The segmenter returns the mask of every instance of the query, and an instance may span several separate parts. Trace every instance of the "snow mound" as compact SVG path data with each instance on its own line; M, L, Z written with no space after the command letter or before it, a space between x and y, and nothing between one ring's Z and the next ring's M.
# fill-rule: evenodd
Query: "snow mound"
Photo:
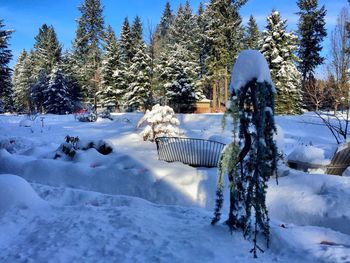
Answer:
M328 228L350 235L350 214L348 200L350 200L350 178L337 176L313 174L311 175L303 172L293 171L291 175L280 179L278 185L271 181L267 193L267 203L271 217L283 223L289 223L302 226L311 225Z
M0 139L0 149L4 149L8 151L10 153L21 153L26 151L34 147L34 143L32 141L22 137L12 137L10 138Z
M255 50L243 50L239 55L233 68L231 76L230 91L231 93L238 90L244 86L250 81L255 78L257 79L257 82L267 82L274 87L271 77L269 67L267 62L265 58L259 51Z
M317 164L326 165L330 163L330 160L326 158L325 154L325 150L314 146L309 145L307 146L300 146L295 148L288 156L288 160L293 161L301 161L303 162Z
M44 201L41 199L39 197L27 181L20 177L15 175L7 174L0 174L0 214L4 213L11 208L15 207L20 209L33 208L38 207L44 204Z
M23 119L19 122L19 126L22 127L32 127L34 125L34 121L27 119Z

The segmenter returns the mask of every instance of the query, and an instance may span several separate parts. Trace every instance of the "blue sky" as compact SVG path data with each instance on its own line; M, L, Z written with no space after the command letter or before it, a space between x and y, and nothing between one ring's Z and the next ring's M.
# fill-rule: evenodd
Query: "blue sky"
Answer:
M0 0L0 18L5 20L6 27L16 30L10 42L13 52L15 61L21 49L29 49L33 46L35 34L37 35L39 27L43 24L53 25L64 48L70 48L71 42L74 38L76 26L75 19L79 16L79 12L77 8L83 0ZM148 26L155 26L158 22L164 8L166 0L100 0L104 6L105 23L112 25L118 36L123 20L127 15L131 21L137 15L141 16L146 36ZM279 10L283 18L288 19L289 30L295 30L298 18L295 14L298 10L295 0L248 0L248 2L241 10L241 14L245 22L250 14L254 15L258 22L260 29L264 27L267 15L274 9ZM341 8L347 6L347 0L319 0L319 3L325 5L327 10L327 29L330 33L336 23L337 16ZM170 0L171 7L175 11L181 2L186 0ZM192 7L197 10L200 0L190 0ZM327 39L324 44L324 56L328 53L329 40Z

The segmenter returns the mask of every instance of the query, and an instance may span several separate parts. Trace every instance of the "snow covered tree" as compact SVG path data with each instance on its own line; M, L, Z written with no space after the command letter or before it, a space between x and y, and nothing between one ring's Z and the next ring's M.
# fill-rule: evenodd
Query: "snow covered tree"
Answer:
M61 67L69 84L69 88L71 100L74 105L73 109L74 111L81 108L82 94L81 90L81 86L79 82L79 77L77 74L76 65L74 59L74 55L71 51L67 51L62 55L62 60Z
M44 70L47 72L51 72L52 68L58 63L60 62L62 55L62 46L59 42L55 31L52 26L47 26L45 23L39 30L38 34L35 38L34 50L35 68L35 75L38 76L41 71Z
M100 74L99 70L101 61L102 48L104 37L104 27L103 8L101 5L100 0L84 0L84 3L79 8L81 15L78 19L78 26L75 39L73 43L73 50L77 73L82 89L84 98L86 102L92 103L96 103L96 94L99 88L100 82Z
M146 51L146 47L144 44L138 51L131 61L130 72L130 84L125 95L125 106L132 110L144 110L151 106L152 102L151 93L150 70L150 59Z
M206 32L208 24L208 17L206 17L203 3L201 2L198 9L198 14L196 20L197 25L198 29L198 39L199 39L197 43L198 45L197 50L199 50L198 57L198 72L199 84L201 87L202 92L203 90L204 85L203 81L207 72L207 68L205 62L209 52L209 48L208 41L206 38Z
M276 106L276 113L281 114L297 114L301 112L301 76L294 63L298 61L297 57L294 54L297 47L297 38L295 34L286 31L286 27L287 20L282 20L279 12L273 11L271 15L267 19L267 25L262 37L261 50L262 54L266 57L270 67L272 78L275 82L277 91Z
M243 48L243 38L244 30L242 26L242 20L238 12L241 7L248 1L246 0L211 0L208 4L205 14L208 18L209 23L207 27L206 36L209 47L209 51L206 60L207 69L206 80L212 86L213 92L213 99L214 107L216 107L218 103L224 101L227 87L226 83L229 77L228 73L237 55ZM217 100L214 96L218 98Z
M169 1L167 1L161 18L160 21L159 25L158 25L156 30L156 34L159 39L163 39L167 38L168 32L173 20L173 15L171 9L171 7Z
M49 76L49 83L46 90L44 92L45 99L44 106L47 112L47 113L58 114L63 114L68 113L72 111L73 105L71 98L69 87L70 86L68 81L60 65L56 65L53 69Z
M177 44L174 45L174 50L171 50L169 54L164 54L162 57L162 65L160 69L162 72L160 75L160 82L162 86L166 100L165 104L169 105L174 108L175 112L192 112L196 98L196 91L192 80L196 72L194 71L195 63L191 61L189 51L182 46Z
M161 106L157 104L153 106L151 111L147 110L144 116L140 120L137 125L137 128L140 128L145 122L148 125L143 130L142 134L144 141L154 141L158 137L166 136L171 137L182 137L185 133L178 127L180 123L175 114L173 109L168 106Z
M254 245L251 251L256 258L257 252L262 250L258 244L258 238L261 233L269 245L269 220L266 199L267 182L272 175L276 175L277 150L273 136L276 131L274 120L274 90L267 62L262 54L258 51L246 50L239 55L232 72L231 83L231 105L228 112L233 120L233 142L225 148L219 164L219 171L216 208L212 224L216 224L220 219L220 211L222 207L224 183L223 176L227 172L230 185L230 202L229 217L226 223L231 230L242 229L245 237L251 237ZM237 141L237 134L240 140Z
M259 42L261 35L256 22L255 18L251 15L249 18L247 27L246 27L244 40L245 44L245 49L248 49L259 50Z
M15 107L18 112L30 112L32 109L32 103L30 95L31 91L31 86L33 85L34 81L33 77L34 73L34 53L32 52L27 53L24 49L20 54L14 69L13 82L15 99Z
M35 112L43 112L43 105L45 100L45 96L44 91L48 88L49 82L49 77L47 71L43 68L39 73L39 74L36 78L35 82L31 85L30 92L30 97L32 101L32 106Z
M105 52L103 56L102 64L101 69L101 88L99 92L100 100L103 107L107 107L110 110L114 109L117 106L120 95L117 91L116 87L117 85L116 80L114 74L115 72L121 64L120 61L120 56L118 44L113 29L109 26L108 26L105 39Z
M132 48L132 41L130 25L129 26L128 18L125 18L122 28L120 38L120 50L122 61L126 64L124 65L129 66L133 57Z
M11 78L12 69L8 65L12 58L12 54L9 48L9 40L13 31L9 30L3 29L5 26L3 20L0 19L0 108L5 111L13 110L13 89L12 85Z
M133 22L130 33L131 37L131 56L134 57L140 48L140 46L142 46L144 45L143 34L143 30L140 18L139 16L136 16Z
M160 54L168 47L169 41L169 29L173 21L174 16L173 15L169 1L167 1L164 10L160 19L160 23L157 26L154 33L154 39L153 43L154 53L155 60L158 60L160 58Z
M300 43L298 51L298 55L300 59L298 64L298 68L302 75L302 81L303 91L305 91L307 85L314 85L314 72L315 68L323 63L324 59L320 53L322 50L322 43L323 39L327 36L325 25L326 24L325 20L326 12L325 6L318 8L318 0L298 0L297 4L300 10L297 14L299 15L298 28L298 32Z

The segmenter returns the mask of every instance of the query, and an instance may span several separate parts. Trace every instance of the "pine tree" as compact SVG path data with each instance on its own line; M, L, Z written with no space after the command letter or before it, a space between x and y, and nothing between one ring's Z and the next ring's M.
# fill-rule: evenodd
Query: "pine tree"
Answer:
M205 62L209 52L209 47L208 42L206 38L206 33L208 25L208 18L206 17L203 3L201 2L198 9L198 13L196 21L197 22L198 32L198 45L197 50L199 51L198 56L198 65L199 69L198 76L200 81L201 81L200 85L202 86L202 91L203 89L204 83L202 83L207 72L207 68Z
M194 84L192 80L195 73L193 70L194 66L190 59L191 55L190 55L189 51L179 44L175 44L175 48L168 54L162 54L162 61L160 71L163 71L160 75L160 79L164 96L166 99L165 103L171 107L177 112L182 112L184 113L193 111L194 104L196 100L196 92Z
M176 54L180 47L182 54L185 49L186 53L187 67L191 67L190 69L182 69L177 73L181 74L186 70L186 77L196 89L197 100L202 96L202 91L198 82L199 70L199 63L198 59L200 55L199 41L200 41L199 33L199 29L197 23L196 17L192 13L192 9L188 1L186 1L184 6L180 5L178 10L169 29L169 45L163 52L167 52L171 54ZM175 81L172 78L171 81Z
M169 28L172 23L173 19L173 13L172 15L171 7L169 1L167 1L161 18L160 21L159 26L158 24L156 31L157 38L163 40L167 38Z
M140 48L140 47L144 45L143 34L143 30L140 18L138 17L140 16L136 16L134 21L133 22L131 29L130 36L131 34L131 56L134 57Z
M96 96L100 83L100 72L99 72L101 60L102 48L104 36L104 29L103 8L101 5L100 0L84 0L84 3L79 8L81 15L78 19L78 25L75 39L73 43L73 50L75 61L77 74L75 75L79 76L79 81L85 101L91 103L96 103Z
M258 26L254 17L251 15L249 19L247 27L246 27L244 40L245 44L245 49L248 49L259 50L259 42L261 35L259 31Z
M307 81L312 81L314 73L315 68L323 63L324 59L320 53L322 49L322 43L323 39L327 36L325 25L325 20L326 12L325 5L318 9L318 0L298 0L297 4L300 10L297 14L299 15L298 29L298 33L300 42L298 53L300 60L298 66L298 68L302 75L302 80L303 90L305 90L305 85L308 85Z
M43 91L47 89L48 83L48 75L52 70L54 66L61 62L62 56L62 46L59 42L55 31L52 26L47 26L45 23L39 30L38 34L35 38L33 57L34 62L33 69L32 81L29 93L30 93L30 98L32 110L36 112L43 112L43 104L45 100Z
M278 11L273 11L271 15L267 19L267 24L266 29L263 33L263 37L261 47L261 52L263 53L269 64L270 69L273 81L275 82L277 91L276 102L276 113L281 114L297 114L301 112L301 88L300 75L294 63L298 60L294 53L297 48L297 38L295 34L286 32L287 20L282 20L282 19Z
M71 100L71 96L69 92L69 84L67 79L60 65L56 65L52 70L49 76L49 84L44 92L46 99L44 103L45 110L46 108L47 113L58 114L63 114L71 112L73 107L73 104Z
M128 90L125 96L125 106L133 110L145 110L152 106L151 88L150 73L150 59L146 51L146 47L144 44L138 51L131 61L130 72L132 76Z
M120 41L120 48L121 58L123 62L124 62L126 66L129 66L133 57L132 48L132 42L130 24L129 26L128 18L124 18L126 19L124 20L121 32Z
M39 73L39 74L36 78L35 82L33 82L30 88L30 98L32 102L32 106L35 112L43 112L43 107L45 99L45 95L44 93L47 88L48 88L49 82L49 77L47 71L43 68Z
M39 30L38 34L35 38L34 50L35 66L35 75L38 75L40 71L45 70L46 72L50 72L52 70L53 66L60 62L62 55L62 46L59 42L55 31L52 26L47 26L45 23Z
M34 70L34 52L27 53L24 49L20 54L16 64L14 68L13 82L15 99L15 107L18 112L30 112L33 110L31 96L30 98L31 92L31 88L34 82L33 76Z
M9 40L13 31L11 30L7 30L3 29L5 26L2 20L0 18L0 109L5 110L3 111L8 111L12 110L13 98L13 91L11 79L11 75L12 71L8 64L12 58L12 54L9 48Z
M77 110L81 108L82 94L81 90L81 86L79 82L79 76L77 75L77 71L75 67L76 66L74 58L74 54L71 52L67 51L63 54L62 58L62 62L61 65L62 69L65 74L67 81L68 79L70 97L73 104L73 111Z
M208 5L205 14L209 22L207 27L206 36L209 47L209 51L206 60L207 69L206 80L218 96L220 101L224 100L225 89L227 89L226 83L228 82L229 74L228 74L234 61L238 54L243 48L243 40L242 42L244 31L242 25L242 20L238 12L238 11L248 0L211 0ZM217 106L217 101L214 101L214 106Z
M100 100L103 107L107 107L111 110L118 106L118 101L121 97L116 88L118 84L117 83L114 74L117 69L121 66L120 59L119 48L115 34L111 26L108 26L105 39L105 51L102 62L101 71L101 89L99 93Z

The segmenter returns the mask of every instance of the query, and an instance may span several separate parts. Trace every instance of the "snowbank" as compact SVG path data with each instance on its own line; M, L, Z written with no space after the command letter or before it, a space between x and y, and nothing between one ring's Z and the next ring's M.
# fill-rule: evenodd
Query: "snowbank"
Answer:
M350 177L340 177L340 176L309 174L292 170L292 174L286 177L280 178L278 186L271 180L267 193L267 202L269 210L269 214L273 218L281 223L289 223L302 226L311 225L330 228L336 231L339 231L350 236L350 212L349 208L350 192Z
M0 174L0 215L1 215L10 209L14 207L22 209L41 207L45 202L41 199L37 195L27 181L20 177L15 175L7 174Z
M299 146L297 147L289 154L287 159L291 161L299 161L307 163L311 163L315 164L326 165L330 163L330 159L327 159L325 154L325 150L317 147L315 146L308 145L306 146Z

